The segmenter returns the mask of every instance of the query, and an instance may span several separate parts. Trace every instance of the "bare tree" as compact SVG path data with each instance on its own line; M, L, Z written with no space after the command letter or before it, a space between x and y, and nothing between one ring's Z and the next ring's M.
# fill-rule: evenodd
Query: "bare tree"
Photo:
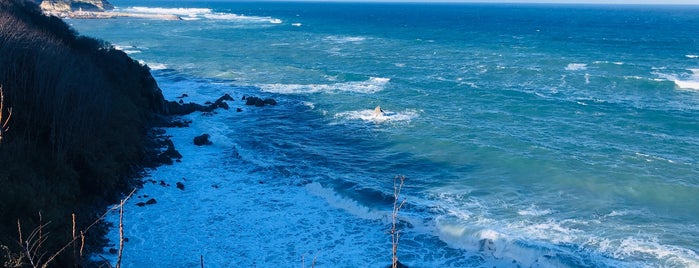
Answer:
M391 234L392 242L392 262L391 267L394 268L402 267L403 266L398 260L397 254L398 246L398 241L400 236L399 231L397 228L397 221L398 213L405 203L406 203L407 199L403 199L403 200L399 202L400 197L400 193L404 184L405 178L404 176L395 176L394 179L394 198L392 214L392 223L391 228L389 232Z
M2 139L4 135L9 129L9 123L12 116L12 109L10 108L6 108L4 104L4 95L2 87L0 85L0 143L2 143ZM5 110L7 110L7 116L5 116Z

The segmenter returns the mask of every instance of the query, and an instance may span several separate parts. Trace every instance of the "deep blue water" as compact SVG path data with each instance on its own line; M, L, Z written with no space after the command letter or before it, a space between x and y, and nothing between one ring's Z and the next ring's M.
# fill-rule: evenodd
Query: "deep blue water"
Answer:
M250 177L273 181L291 188L330 189L332 197L353 205L337 205L352 224L385 226L379 221L357 216L356 210L390 211L393 176L400 174L408 178L404 192L409 201L403 212L410 228L404 228L404 261L414 267L514 266L531 267L699 267L699 50L699 6L530 5L514 4L393 4L249 2L114 2L125 11L178 13L185 21L129 19L103 20L68 20L80 33L105 39L149 65L166 95L172 98L186 92L201 99L214 99L224 93L273 97L281 103L274 108L246 109L244 117L223 114L209 119L231 126L229 132L213 133L229 139L242 162L221 162L233 169L244 167ZM356 262L336 262L331 249L326 258L328 267L379 266L385 264L357 257ZM386 236L381 232L356 235L354 248ZM372 110L380 105L388 114L376 118ZM483 241L492 241L494 246L483 248Z

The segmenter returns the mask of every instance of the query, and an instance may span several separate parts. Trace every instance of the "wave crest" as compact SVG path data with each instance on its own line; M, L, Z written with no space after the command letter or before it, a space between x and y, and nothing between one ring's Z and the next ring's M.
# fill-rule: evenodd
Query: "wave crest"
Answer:
M372 77L365 81L358 81L330 84L263 84L257 86L263 91L281 94L306 94L328 92L344 92L367 93L365 94L375 93L383 90L390 80L389 78L382 78Z
M418 113L413 110L406 110L401 112L397 112L387 111L383 114L379 114L377 115L373 109L368 109L366 110L352 111L337 113L334 118L354 120L361 120L367 122L379 123L388 122L392 122L409 121L417 117Z

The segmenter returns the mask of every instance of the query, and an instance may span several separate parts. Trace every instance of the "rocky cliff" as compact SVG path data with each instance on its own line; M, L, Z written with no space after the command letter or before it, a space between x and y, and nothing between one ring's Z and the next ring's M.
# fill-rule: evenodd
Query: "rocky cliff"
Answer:
M81 11L103 11L110 10L115 7L106 0L43 0L40 4L42 11L47 14L58 14L70 12Z

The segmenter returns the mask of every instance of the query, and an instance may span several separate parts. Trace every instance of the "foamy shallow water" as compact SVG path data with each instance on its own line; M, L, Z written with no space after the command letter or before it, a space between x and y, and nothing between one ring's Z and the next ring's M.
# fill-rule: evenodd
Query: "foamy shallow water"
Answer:
M399 255L410 267L699 267L697 234L699 141L696 136L699 101L696 89L696 36L687 25L696 25L694 9L589 6L569 8L543 5L365 5L305 3L170 3L148 8L181 9L185 21L124 19L105 21L70 20L81 33L100 37L117 44L151 67L168 100L186 94L185 102L205 103L228 93L235 97L230 107L243 109L187 116L195 122L189 129L167 129L186 158L182 162L153 171L153 180L164 180L172 186L147 185L140 194L155 197L159 203L141 208L127 204L127 244L125 260L132 268L165 263L171 266L197 266L202 255L207 267L296 266L316 255L324 267L385 266L390 258L386 213L390 209L391 179L399 173L409 177L404 194L410 201L401 214L403 234ZM272 97L280 104L258 108L241 105L242 96ZM209 132L215 145L208 147L193 147L193 136ZM377 116L372 109L381 105L387 113ZM174 187L178 180L186 185L184 192Z

